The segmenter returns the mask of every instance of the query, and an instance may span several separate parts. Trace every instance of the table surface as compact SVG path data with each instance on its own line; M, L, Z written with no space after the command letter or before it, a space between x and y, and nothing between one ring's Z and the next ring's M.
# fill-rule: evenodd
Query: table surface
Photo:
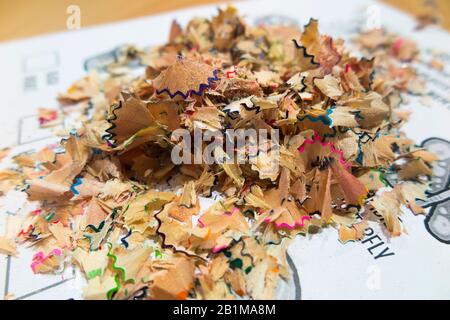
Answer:
M0 0L0 41L16 39L58 31L66 30L67 7L72 4L79 5L81 12L82 26L89 26L154 14L199 5L226 2L222 0L181 0L171 1L149 0L53 0ZM414 15L420 14L427 10L434 10L440 14L440 23L445 29L450 30L450 0L382 0L386 3L390 4ZM434 3L434 9L430 9L429 3Z

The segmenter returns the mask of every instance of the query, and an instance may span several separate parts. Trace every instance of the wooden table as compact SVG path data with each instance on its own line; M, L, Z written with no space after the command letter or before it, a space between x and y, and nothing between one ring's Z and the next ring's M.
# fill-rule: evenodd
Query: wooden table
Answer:
M72 4L78 5L81 10L82 27L88 26L133 18L198 5L226 2L222 0L169 0L165 1L159 0L0 0L0 41L26 37L58 31L66 30L67 7ZM413 14L419 13L423 6L425 0L384 0L384 1ZM434 0L442 17L442 25L450 31L450 0Z

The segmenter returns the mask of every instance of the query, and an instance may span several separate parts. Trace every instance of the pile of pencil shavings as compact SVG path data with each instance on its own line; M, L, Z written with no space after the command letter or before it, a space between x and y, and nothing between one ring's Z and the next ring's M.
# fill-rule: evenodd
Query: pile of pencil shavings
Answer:
M400 218L404 206L417 215L425 212L414 200L424 196L436 156L415 146L400 130L409 113L399 110L402 92L423 92L423 83L414 72L413 63L418 53L414 43L379 30L362 33L353 41L368 59L352 57L345 49L344 42L319 33L318 21L313 19L302 29L285 26L251 26L245 23L232 6L210 19L192 19L184 29L174 21L167 44L146 51L124 46L121 57L107 68L107 74L92 73L75 83L58 98L64 112L57 115L46 109L40 111L40 124L49 126L74 112L78 112L80 126L61 141L62 152L50 146L36 153L16 156L16 169L2 172L2 192L22 182L29 201L37 201L38 208L16 223L19 230L17 238L0 237L0 251L14 256L17 244L35 247L36 253L30 264L35 273L59 273L71 262L81 269L86 279L84 299L273 299L279 280L291 277L285 254L289 244L296 238L306 241L325 228L335 228L342 243L361 240L369 223L380 223L390 237L400 236L404 231ZM233 149L246 160L253 151L252 162L174 163L171 154L182 138L174 133L182 129L188 132L222 133L230 129L266 130L271 138L277 131L278 139L268 139L265 152L244 147ZM135 76L128 63L136 60L145 67L145 73ZM226 158L225 148L218 144L213 150L215 156ZM277 166L272 166L270 150L277 150ZM388 186L385 176L396 176L397 184ZM210 145L204 141L200 146L201 152ZM375 209L383 221L370 212Z

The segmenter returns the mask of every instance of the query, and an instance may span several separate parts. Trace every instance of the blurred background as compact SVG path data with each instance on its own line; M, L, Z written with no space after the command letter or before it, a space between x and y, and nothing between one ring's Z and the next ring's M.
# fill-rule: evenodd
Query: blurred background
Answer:
M0 41L10 40L66 30L67 8L71 5L76 5L80 7L83 13L81 18L83 27L113 22L195 6L208 4L230 2L218 0L168 0L164 1L158 0L13 0L0 0ZM424 24L437 23L450 32L450 0L379 0L396 7L415 16ZM340 0L344 5L346 0Z

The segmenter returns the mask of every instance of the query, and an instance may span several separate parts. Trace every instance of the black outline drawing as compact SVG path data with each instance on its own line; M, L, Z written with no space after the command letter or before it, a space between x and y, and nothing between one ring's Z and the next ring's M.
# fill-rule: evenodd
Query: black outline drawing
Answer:
M425 208L430 208L430 209L424 221L425 227L430 234L439 241L446 244L450 244L450 236L446 239L444 239L438 234L436 232L430 224L432 218L441 215L438 211L438 209L447 206L447 214L450 214L449 208L450 208L450 158L440 159L435 166L439 166L444 169L444 177L437 177L447 179L442 184L440 188L433 188L433 183L431 186L431 190L427 194L428 198L424 201L417 201ZM424 140L420 145L425 148L432 144L441 144L450 150L450 142L444 139L433 137ZM447 219L450 226L450 216L443 218Z
M294 300L301 300L301 287L300 280L297 268L296 268L295 264L292 259L288 253L286 253L286 256L289 267L290 266L292 273L293 280L295 288L295 296Z
M62 280L56 282L45 287L29 292L18 297L14 298L14 300L19 300L23 299L28 298L37 294L58 286L62 284L71 280L75 279L75 270L73 267L72 273L72 277ZM48 139L53 137L52 135L28 141L22 141L23 119L31 118L33 117L37 118L37 115L30 115L26 116L19 117L19 122L17 136L17 146L25 145L31 143ZM7 256L6 261L5 283L4 288L4 296L8 295L11 281L10 275L11 271L11 256ZM7 214L14 215L17 213L12 212L7 212Z

